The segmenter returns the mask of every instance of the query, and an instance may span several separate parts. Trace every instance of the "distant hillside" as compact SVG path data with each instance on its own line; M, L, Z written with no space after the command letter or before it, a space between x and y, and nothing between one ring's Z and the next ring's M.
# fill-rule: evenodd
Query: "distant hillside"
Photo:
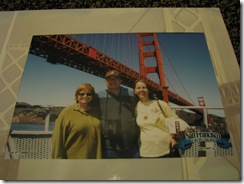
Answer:
M45 119L49 112L50 114L51 112L50 119L50 123L55 123L55 121L58 116L64 107L49 107L49 108L38 105L31 105L25 102L17 102L12 121L14 123L30 123L43 124L45 123ZM176 113L179 117L186 121L190 126L199 126L203 124L203 117L197 114L184 111L180 110L177 110ZM211 118L213 123L213 127L211 127L215 130L222 131L226 130L225 119L214 115L210 115Z
M225 118L221 117L211 114L209 114L209 117L211 122L212 123L208 124L208 129L209 131L218 132L222 134L223 135L228 135L228 132ZM176 113L180 118L184 120L191 126L200 126L204 124L202 116L201 116L197 114L187 112L179 110L177 110Z
M182 119L187 122L191 127L191 125L194 126L198 126L202 124L203 122L203 120L202 116L201 116L197 114L188 112L181 110L176 110L176 114Z
M17 102L16 105L12 121L14 123L35 123L40 124L45 123L45 119L49 112L50 114L51 112L50 119L50 123L54 123L56 119L64 107L45 107L37 105L31 105L27 103L23 102Z

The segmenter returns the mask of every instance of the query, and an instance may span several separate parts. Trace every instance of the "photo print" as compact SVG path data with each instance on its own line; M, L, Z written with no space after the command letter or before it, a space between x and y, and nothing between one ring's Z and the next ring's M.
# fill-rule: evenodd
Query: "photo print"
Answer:
M85 34L53 35L34 35L32 39L18 95L16 106L12 120L11 129L6 150L5 159L49 159L60 158L70 158L78 152L83 155L85 150L96 149L80 158L141 158L140 151L147 152L143 140L153 141L161 136L150 134L152 138L144 136L145 127L142 122L150 122L155 129L158 119L158 114L162 117L157 128L173 136L176 143L170 150L169 158L182 157L210 157L233 156L232 147L225 115L205 37L203 33L119 33L113 34ZM82 127L75 133L71 130L73 125L63 127L59 126L59 132L54 135L60 138L53 144L55 125L64 123L65 115L60 115L66 108L77 104L78 95L84 98L95 98L94 103L100 103L93 106L98 109L98 115L92 114L101 124L102 129L97 125L92 124L97 132L87 131L92 127ZM136 99L135 81L139 79L145 81L149 90L153 93L153 101L164 101L178 118L171 118L166 116L160 105L147 114L139 118L143 110L135 110L139 103ZM121 88L126 89L129 97L122 97L117 99L109 105L107 96L103 96L102 91L106 92L108 80L116 80L117 72L121 83ZM138 144L138 152L137 156L125 153L127 147L132 139ZM91 84L94 88L94 95L89 97L91 90L82 89L84 93L75 94L80 84ZM107 141L112 150L118 150L119 155L112 155L104 157L104 149L108 149ZM137 137L130 136L135 132L123 122L134 124L138 128ZM74 146L80 138L84 148L75 151ZM93 134L88 139L86 144L82 138L84 132ZM135 116L128 119L126 114L128 110ZM97 137L93 147L87 147L87 144L93 144L93 136ZM56 148L56 144L64 144L62 148ZM73 138L66 135L73 133ZM178 155L173 155L176 150ZM108 73L112 70L116 73ZM74 140L67 142L69 138ZM143 150L139 149L144 145ZM128 102L129 98L133 100Z

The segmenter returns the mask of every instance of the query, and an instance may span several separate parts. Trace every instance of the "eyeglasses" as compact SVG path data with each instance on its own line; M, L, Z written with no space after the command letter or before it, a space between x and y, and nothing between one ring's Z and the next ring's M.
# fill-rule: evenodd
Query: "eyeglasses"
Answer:
M86 96L84 95L89 96L93 96L93 94L91 93L78 93L79 96Z

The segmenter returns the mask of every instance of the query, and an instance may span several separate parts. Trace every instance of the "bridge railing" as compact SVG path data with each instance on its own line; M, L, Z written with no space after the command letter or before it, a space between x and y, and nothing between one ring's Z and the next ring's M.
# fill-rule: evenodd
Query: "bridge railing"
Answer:
M49 130L50 122L50 113L48 113L45 120L45 125L43 130L39 131L21 131L15 130L11 131L8 139L8 143L6 147L5 159L51 159L52 141L52 130ZM215 143L208 143L204 146L199 143L194 143L191 148L187 150L182 152L182 157L197 157L202 155L205 156L207 151L211 151L215 156L228 156L232 154L232 149L226 149L218 148ZM204 114L203 115L203 119L206 126L208 125L207 120L207 110L211 109L220 110L224 108L218 107L189 106L175 106L170 107L175 110L187 110L195 108L203 109ZM198 150L202 150L200 155ZM203 153L205 150L205 154L201 154Z
M172 106L170 107L174 110L188 110L197 109L201 109L203 113L203 126L204 124L207 128L208 126L208 110L222 110L222 111L224 110L223 107L213 106Z

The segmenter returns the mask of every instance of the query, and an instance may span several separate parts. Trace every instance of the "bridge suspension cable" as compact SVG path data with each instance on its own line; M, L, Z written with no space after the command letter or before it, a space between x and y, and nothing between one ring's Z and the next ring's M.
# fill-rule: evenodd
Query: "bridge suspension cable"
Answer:
M155 82L141 74L132 68L125 65L117 59L113 56L108 56L108 54L100 52L98 49L80 41L82 39L82 35L77 39L69 35L43 35L41 36L34 36L30 48L30 53L44 58L49 62L53 64L62 64L82 71L103 78L106 72L111 69L115 69L121 72L122 84L129 87L133 87L134 81L139 78L143 78L149 85L153 89L158 92L164 89L164 84L162 85ZM169 100L173 103L182 106L182 105L191 106L194 105L180 96L174 93L167 89ZM156 67L149 67L150 71L155 71L163 67L161 63ZM202 114L201 110L192 110L198 113ZM131 52L137 53L139 49L136 49ZM97 44L101 47L102 42ZM152 55L152 53L145 53L148 55ZM157 45L157 51L160 49ZM158 52L157 55L161 55ZM159 72L163 74L165 72ZM88 40L89 37L85 38ZM155 34L153 36L155 39ZM139 71L139 65L138 68Z
M182 87L185 92L192 103L195 105L193 100L192 99L190 95L186 89L184 85L177 72L176 71L175 66L174 68L173 64L170 59L168 55L165 50L160 41L159 40L159 44L161 49L164 53L167 58L167 60L174 72ZM173 88L172 84L171 87Z
M89 35L89 39L88 41L86 33L83 37L83 39L78 39L80 40L84 40L85 43L92 46L93 47L114 58L118 61L133 69L137 70L138 65L137 60L138 62L138 51L135 51L135 48L138 48L138 43L134 40L137 39L137 34L130 34L120 33L118 34L93 34ZM172 69L173 72L177 78L178 81L183 90L192 103L193 103L193 101L190 95L186 89L175 68L164 48L161 43L160 40L158 40L161 52L163 52L166 57L166 59ZM168 84L176 94L179 94L170 79L168 78L166 72L165 74L165 78ZM145 61L148 65L152 65L156 63L155 58L151 57L150 57ZM154 74L149 74L148 77L152 80L158 83L159 83L158 77ZM154 48L150 45L145 45L145 51L148 52L152 52ZM150 37L145 36L145 41L149 41ZM99 42L103 42L101 43L99 45Z

